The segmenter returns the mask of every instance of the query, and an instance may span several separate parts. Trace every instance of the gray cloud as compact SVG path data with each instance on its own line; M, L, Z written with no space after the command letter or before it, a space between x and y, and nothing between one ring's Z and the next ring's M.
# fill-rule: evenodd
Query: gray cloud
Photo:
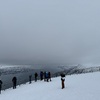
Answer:
M73 63L88 64L88 63L95 64L100 64L99 62L100 58L100 52L99 54L100 48L100 38L99 40L100 34L100 15L99 10L100 12L100 5L99 7L100 1L98 0L75 0L77 1L73 0L68 1L64 0L40 0L42 1L34 0L3 0L4 1L0 1L0 62L7 63L11 63L38 64L62 64Z

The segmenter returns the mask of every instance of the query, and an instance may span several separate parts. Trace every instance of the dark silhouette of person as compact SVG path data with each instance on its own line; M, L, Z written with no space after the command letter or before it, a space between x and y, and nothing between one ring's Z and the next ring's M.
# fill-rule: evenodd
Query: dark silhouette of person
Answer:
M0 80L0 93L1 95L1 91L3 82Z
M17 78L15 77L14 76L12 80L13 84L13 89L16 89L17 82Z
M46 74L46 79L48 83L49 76L48 72L44 73Z
M62 89L66 88L65 87L64 80L65 82L65 74L62 73L61 75L61 79Z
M51 82L51 73L49 71L48 74L48 75Z
M34 77L35 75L35 83L37 80L38 74L35 72Z
M29 84L31 84L32 79L32 75L29 75Z
M43 78L43 72L41 70L40 75L40 79L42 82Z
M44 81L46 81L46 70L44 73Z

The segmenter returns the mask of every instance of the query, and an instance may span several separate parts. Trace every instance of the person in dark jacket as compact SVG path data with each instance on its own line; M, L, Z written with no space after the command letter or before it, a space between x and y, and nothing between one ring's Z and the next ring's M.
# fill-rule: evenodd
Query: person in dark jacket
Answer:
M35 75L35 83L37 80L38 74L35 72L34 77Z
M43 72L41 70L40 75L40 79L42 82L43 78Z
M17 79L16 77L13 77L12 81L13 83L13 89L16 89Z
M3 82L0 80L0 93L1 95L1 91Z
M32 75L29 75L29 84L31 84L32 79Z
M50 72L48 73L49 79L51 82L51 73Z
M44 81L46 81L46 70L44 73Z
M64 85L65 79L65 74L62 73L61 75L61 79L62 89L66 88L65 87L65 83Z

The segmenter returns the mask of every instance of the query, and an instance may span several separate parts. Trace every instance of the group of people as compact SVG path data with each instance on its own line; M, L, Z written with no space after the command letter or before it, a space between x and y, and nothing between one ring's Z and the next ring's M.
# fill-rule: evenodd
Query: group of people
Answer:
M44 72L44 81L48 81L47 82L51 81L51 73L49 72Z
M44 78L44 81L48 81L47 82L51 81L51 73L49 72L45 72L47 71L43 72L41 70L40 74L40 78L41 82ZM63 90L65 87L65 83L64 85L65 79L65 74L63 73L61 73L61 85ZM35 78L35 82L36 82L38 77L38 73L35 72L34 76ZM30 75L29 78L29 83L31 83L32 75Z
M38 73L36 71L34 75L35 81L36 82L38 77ZM31 84L32 80L32 75L29 75L29 84Z
M51 73L49 72L45 72L41 71L40 74L40 78L41 82L44 78L44 81L47 81L48 82L50 78L50 82L51 80ZM17 81L17 77L14 76L12 79L13 89L16 89ZM35 83L37 81L38 77L39 76L37 72L35 72L34 75ZM0 80L0 93L1 95L2 85L3 83L1 79ZM32 80L32 75L29 75L29 84L31 84Z
M41 71L40 74L40 79L42 82L43 78L45 82L46 80L47 82L51 81L51 73L49 72L45 72ZM37 81L38 77L39 76L37 72L34 73L35 83ZM31 83L32 79L32 75L29 75L29 83Z
M42 82L43 78L45 82L46 80L47 82L51 81L51 73L49 72L42 72L41 70L40 75L40 79ZM61 75L61 79L62 89L66 88L65 87L65 83L64 85L65 79L65 74L62 73ZM16 89L17 82L17 78L15 76L12 78L13 88L14 89ZM35 83L37 81L38 77L38 73L36 72L34 73ZM32 80L32 75L29 75L29 84L31 84ZM0 78L0 93L1 95L1 91L3 82L2 82Z

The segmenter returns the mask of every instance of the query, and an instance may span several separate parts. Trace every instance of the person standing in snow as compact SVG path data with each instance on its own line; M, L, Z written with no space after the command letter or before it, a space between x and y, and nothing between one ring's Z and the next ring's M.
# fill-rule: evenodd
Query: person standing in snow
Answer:
M51 82L51 73L49 71L48 74L48 75Z
M32 76L33 75L29 75L29 84L31 84Z
M43 72L41 70L40 75L40 79L42 82L43 78Z
M44 81L46 81L46 70L44 73Z
M1 91L3 82L0 80L0 93L1 95Z
M34 77L35 75L35 83L37 80L38 74L35 72Z
M17 79L16 77L13 77L12 81L13 83L13 89L16 89Z
M48 72L46 72L46 79L48 83L49 76Z
M61 75L61 79L62 89L66 88L65 87L65 83L64 85L65 79L65 74L62 73Z

